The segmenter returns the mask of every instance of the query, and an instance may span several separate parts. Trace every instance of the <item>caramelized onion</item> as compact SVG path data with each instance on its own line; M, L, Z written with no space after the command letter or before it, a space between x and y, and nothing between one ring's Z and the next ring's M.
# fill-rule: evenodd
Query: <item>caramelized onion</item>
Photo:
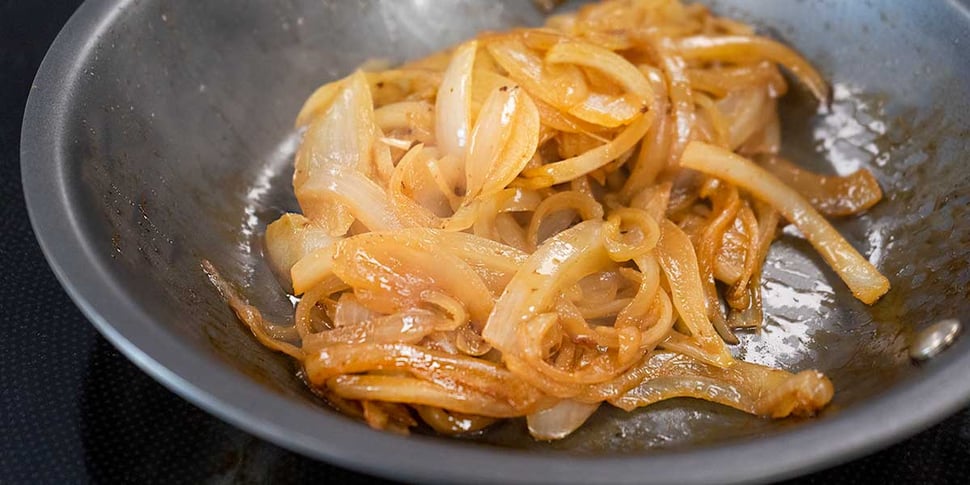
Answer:
M683 166L694 169L736 185L748 191L758 198L770 204L798 227L826 261L839 275L858 299L868 304L872 304L890 289L889 281L868 261L864 258L798 193L752 162L729 151L698 142L693 142L688 147L682 160Z
M599 407L600 403L585 403L569 400L563 400L555 405L527 416L527 422L530 434L536 439L545 440L554 440L564 438L580 427Z
M803 169L780 157L771 156L762 158L760 164L784 183L794 189L807 199L821 213L828 216L843 216L860 214L880 201L882 197L882 191L872 173L865 169L860 169L847 176L831 176L819 175Z
M544 28L482 34L455 47L392 69L386 61L367 62L349 76L325 84L311 94L297 116L296 126L305 131L294 161L293 188L301 213L283 214L265 229L265 256L282 287L298 298L292 322L271 323L207 262L202 265L233 311L263 346L289 355L303 367L308 385L336 408L377 428L405 434L421 421L443 435L474 433L504 418L520 418L536 440L561 439L577 430L604 403L629 410L679 396L704 399L770 418L814 414L832 399L833 385L816 370L793 373L736 360L726 346L738 342L733 332L760 328L762 321L761 273L781 215L795 224L862 302L872 303L888 290L890 283L822 218L857 214L875 205L883 195L872 174L865 170L843 177L817 175L779 158L781 133L777 99L787 91L783 67L825 103L829 88L816 70L789 47L756 35L751 27L675 1L606 0L551 19Z

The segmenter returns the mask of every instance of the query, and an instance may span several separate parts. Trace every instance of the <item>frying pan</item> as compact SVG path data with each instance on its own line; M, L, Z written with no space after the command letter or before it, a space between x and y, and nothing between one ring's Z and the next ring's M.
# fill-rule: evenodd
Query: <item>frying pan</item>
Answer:
M908 436L954 412L970 399L970 339L963 338L929 362L916 365L906 351L925 327L947 317L970 323L970 164L966 163L970 126L970 15L967 1L866 2L725 0L709 3L715 11L754 23L763 33L788 42L815 63L834 85L834 105L821 113L795 88L782 105L786 155L815 170L843 173L867 166L881 182L887 199L860 218L836 221L840 231L890 278L894 289L874 307L857 303L796 232L788 229L770 253L765 280L768 323L761 333L744 335L735 351L741 358L795 370L817 367L830 376L837 390L834 403L815 419L768 421L695 400L674 400L629 413L604 409L569 439L548 443L531 441L518 420L503 424L480 436L455 440L417 433L407 438L374 431L325 407L303 387L291 362L260 347L207 283L198 262L207 257L272 319L283 320L293 309L260 256L260 233L265 224L295 205L289 182L297 135L291 127L294 114L315 86L343 75L370 57L398 61L426 54L484 30L542 23L542 15L530 1L310 0L170 2L157 0L88 0L64 28L41 67L28 102L22 134L22 174L31 220L48 260L67 291L101 333L145 371L182 396L227 421L297 452L366 472L404 480L454 482L729 482L779 479L845 461Z

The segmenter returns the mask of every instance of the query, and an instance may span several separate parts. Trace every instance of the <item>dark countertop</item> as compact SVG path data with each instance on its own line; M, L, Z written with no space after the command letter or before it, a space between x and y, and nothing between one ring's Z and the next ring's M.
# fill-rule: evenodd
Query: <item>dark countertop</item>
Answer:
M47 48L80 0L0 0L0 181L0 307L4 319L0 349L0 483L76 483L80 482L185 483L314 482L361 483L377 480L293 454L221 422L165 389L131 364L96 332L60 287L46 263L29 226L20 182L19 141L23 110L30 84ZM965 409L942 423L902 443L865 458L797 480L792 483L854 483L864 481L895 483L970 483L970 409Z

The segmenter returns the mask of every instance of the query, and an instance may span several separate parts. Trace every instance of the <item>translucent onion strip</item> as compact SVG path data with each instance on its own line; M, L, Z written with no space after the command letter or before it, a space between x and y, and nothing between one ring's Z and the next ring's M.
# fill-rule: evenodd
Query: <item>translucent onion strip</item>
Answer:
M608 255L602 244L602 223L598 221L586 221L560 233L546 242L533 254L524 261L497 302L483 331L483 337L494 347L505 353L516 351L517 327L525 324L554 303L560 288L573 285L583 277L608 264Z
M537 439L544 440L552 440L561 439L570 434L581 426L599 407L600 403L584 403L566 399L561 401L555 405L527 416L527 424L531 435Z
M814 67L794 51L781 43L760 36L694 36L675 40L677 52L687 60L745 62L767 59L785 66L805 85L822 104L827 104L829 97L829 87L822 77Z
M496 421L494 418L450 412L438 407L422 406L415 406L415 409L423 421L433 428L437 432L448 435L457 435L477 432L487 427Z
M442 153L460 158L464 156L469 139L471 128L471 118L472 74L478 45L476 41L470 41L457 48L443 78L437 94L435 115L436 123L436 138Z
M343 281L354 287L356 296L366 307L386 313L394 313L415 307L428 292L441 291L464 302L473 321L485 322L494 302L492 295L482 279L470 266L457 256L425 244L421 239L411 239L399 234L387 234L371 232L343 240L337 245L333 255L333 272Z
M298 360L302 360L304 353L302 349L290 343L281 340L271 335L268 328L270 325L266 323L260 311L248 303L230 283L224 279L211 262L203 260L202 265L205 272L214 286L215 286L234 312L239 320L246 324L253 334L261 344L269 348L286 354Z
M882 199L882 191L874 176L867 169L860 169L846 176L829 176L816 174L802 168L780 157L771 156L760 159L760 164L784 183L794 189L811 202L818 211L829 216L844 216L858 214L872 207Z
M310 125L296 157L293 184L298 200L305 215L311 219L322 220L334 235L343 235L353 222L353 214L335 197L346 196L340 186L349 185L373 198L380 190L369 177L375 179L380 175L376 166L375 147L378 135L373 113L373 102L367 81L363 73L359 71L340 83L341 89L325 114L319 117ZM378 190L374 190L368 185L374 185ZM368 211L357 211L362 214Z
M545 59L546 63L577 65L595 69L609 77L625 89L627 93L622 96L611 96L593 92L581 103L569 109L568 112L582 119L608 127L613 127L630 122L635 116L653 103L653 94L650 84L639 70L623 57L611 51L588 43L564 41L556 43L546 54Z
M669 284L674 306L690 335L696 338L708 353L706 360L715 365L725 367L732 365L734 360L727 351L722 340L718 337L707 315L703 286L697 263L697 258L689 238L679 227L665 219L661 224L661 236L658 243L658 252L660 263Z
M299 214L288 214L282 216L267 227L265 235L265 254L275 274L292 289L292 282L290 273L293 266L307 255L318 249L329 247L334 241L328 229L321 224L316 223Z
M302 205L309 207L327 208L343 211L361 222L369 230L387 230L399 228L403 226L397 215L390 198L381 186L356 171L345 170L332 172L313 178L296 191L298 199L302 199ZM327 221L332 220L323 213L317 213L317 217ZM324 205L329 202L337 202L340 206Z
M730 406L755 415L778 418L791 415L804 416L814 414L818 408L830 401L834 391L831 382L819 372L808 370L794 375L784 371L740 361L730 368L715 367L696 361L685 355L663 352L658 352L647 358L637 370L641 379L640 383L620 396L609 401L613 404L628 411L638 407L677 397L689 397L702 399Z
M520 186L531 188L543 188L569 181L602 167L616 159L632 148L635 144L641 140L649 129L654 119L653 111L648 111L640 116L611 141L575 157L523 171Z
M417 343L434 331L442 319L428 310L412 309L398 313L311 334L304 338L303 347L305 351L310 352L315 348L322 346L340 344L388 343Z
M507 88L503 87L497 89L486 99L471 135L465 169L466 179L466 201L479 195L490 196L503 189L518 175L533 156L538 146L540 124L539 113L528 95L518 87Z
M567 111L588 97L588 87L581 70L574 66L561 66L547 65L537 52L529 48L515 34L485 41L486 48L492 57L508 74L511 79L526 89L532 96L562 111Z
M326 381L327 387L339 396L345 399L382 401L442 407L452 411L498 418L519 416L522 411L498 399L483 393L465 389L444 386L414 378L384 375L342 375Z
M683 166L697 170L735 185L746 190L759 199L770 204L799 228L813 246L848 286L855 297L867 304L872 304L890 289L890 283L881 273L840 235L803 197L765 170L752 162L729 151L699 142L692 142L685 151L681 162Z

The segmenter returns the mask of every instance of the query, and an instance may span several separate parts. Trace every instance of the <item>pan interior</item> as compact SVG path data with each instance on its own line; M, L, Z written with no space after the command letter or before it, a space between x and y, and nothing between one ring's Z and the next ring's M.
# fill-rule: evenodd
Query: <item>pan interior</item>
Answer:
M344 75L367 58L400 61L432 52L485 30L539 24L543 18L530 2L453 0L365 1L346 2L311 0L250 1L212 0L204 2L127 2L84 61L64 134L68 185L83 234L111 275L167 332L279 394L294 400L313 401L288 360L262 348L233 316L200 271L199 260L208 258L274 321L289 319L293 308L261 258L262 229L282 212L298 209L291 190L292 156L299 139L291 123L304 98L318 85ZM761 334L744 334L736 352L743 359L793 370L818 368L831 377L837 390L833 404L816 420L764 420L700 401L674 400L630 413L604 408L570 438L548 444L530 440L521 421L511 421L470 439L502 447L564 450L582 454L635 453L654 448L680 448L772 434L827 419L922 374L905 356L911 334L940 318L955 317L970 323L970 213L970 165L965 163L970 126L970 60L963 51L970 42L970 23L957 2L830 2L725 0L709 3L716 11L755 23L763 33L786 41L815 63L834 85L834 102L828 113L819 113L797 88L783 103L785 151L790 158L819 171L843 174L864 166L874 172L888 197L863 217L836 222L841 232L889 277L894 289L872 308L855 301L807 243L791 228L771 250L765 280L767 325Z

